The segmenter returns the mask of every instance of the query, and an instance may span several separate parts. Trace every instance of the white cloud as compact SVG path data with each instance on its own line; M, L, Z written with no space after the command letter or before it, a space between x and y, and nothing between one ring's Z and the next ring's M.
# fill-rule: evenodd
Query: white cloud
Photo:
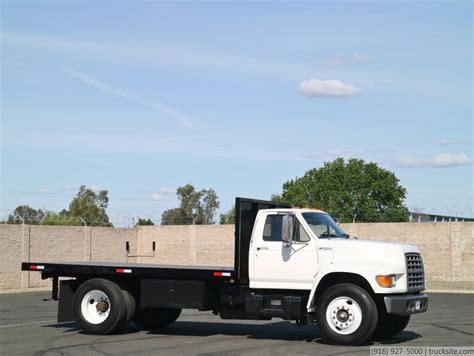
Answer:
M161 188L160 191L164 193L174 193L172 194L176 193L176 188Z
M339 57L329 58L325 63L325 66L330 67L337 68L342 67L345 65L345 61L343 58Z
M375 81L374 84L374 86L385 87L393 85L391 84L393 83L382 81Z
M88 152L107 152L116 154L127 153L139 153L157 155L177 155L191 157L202 157L220 159L241 159L259 161L293 161L297 159L303 160L299 153L293 153L286 150L276 151L270 148L249 144L248 152L241 149L242 141L235 141L235 137L212 134L206 135L186 135L174 137L166 137L155 134L142 134L138 133L130 134L94 133L72 133L69 131L37 132L26 133L20 138L9 138L5 144L14 147L49 148L60 150L73 150L81 153Z
M79 79L85 83L102 91L118 96L126 98L132 100L136 100L138 99L135 94L128 90L115 87L109 85L95 79L70 68L66 68L65 71L68 74L74 77Z
M309 152L311 153L305 153L301 154L301 157L308 160L317 160L322 158L320 154Z
M468 144L472 146L472 140L453 139L444 139L440 140L439 144L444 146L453 145L461 145Z
M154 193L152 194L151 194L150 198L154 201L160 201L165 200L168 198L159 193Z
M352 151L344 147L335 147L337 148L333 148L327 151L327 154L331 156L335 156L339 157L354 153Z
M152 100L141 97L129 90L112 86L108 84L86 75L70 68L66 68L65 71L68 75L72 76L93 87L104 92L130 100L139 104L151 107L162 114L175 120L183 126L188 127L195 127L195 119L181 113L176 109L166 105L162 102L157 100Z
M80 187L79 185L72 185L67 184L63 185L62 189L66 191L79 191ZM96 193L104 189L96 185L86 185L86 189L89 189Z
M155 42L151 44L142 45L118 43L103 43L92 41L75 40L45 35L12 33L3 31L0 39L3 44L39 48L58 52L72 53L79 56L96 58L100 60L107 61L134 63L172 67L182 69L196 68L201 69L229 71L234 72L248 72L260 75L275 75L289 77L298 77L311 75L313 68L308 68L301 65L294 65L269 59L261 59L248 57L233 53L228 53L202 49L197 50L186 46L169 45Z
M70 191L75 191L79 190L79 186L77 185L71 185L67 184L62 186L63 190Z
M310 97L344 97L356 95L360 92L360 88L351 84L347 84L335 79L328 80L312 79L308 79L300 83L298 90L302 95Z
M365 65L369 64L369 59L366 57L358 53L353 53L352 58L354 61L360 64L364 64Z
M440 168L447 167L460 166L472 164L472 159L467 155L463 153L454 154L446 153L442 153L440 154L436 154L433 158L429 159L421 159L414 157L401 157L396 160L396 164L403 167L412 167L416 168L421 167L427 167Z
M170 199L176 193L176 189L174 188L161 188L159 191L150 195L151 200L156 201L161 201Z
M50 193L50 190L47 188L43 188L45 187L39 189L40 194L41 193Z
M86 186L86 188L91 190L95 193L97 193L101 191L102 190L103 190L102 188L96 185L92 185L90 186Z

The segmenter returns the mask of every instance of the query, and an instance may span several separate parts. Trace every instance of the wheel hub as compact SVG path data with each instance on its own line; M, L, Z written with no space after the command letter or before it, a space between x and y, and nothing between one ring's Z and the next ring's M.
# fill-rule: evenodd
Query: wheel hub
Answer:
M109 309L109 305L106 301L102 300L96 304L96 308L99 312L104 313Z
M344 309L340 309L336 314L336 317L338 321L342 323L346 323L349 319L349 313L348 311Z

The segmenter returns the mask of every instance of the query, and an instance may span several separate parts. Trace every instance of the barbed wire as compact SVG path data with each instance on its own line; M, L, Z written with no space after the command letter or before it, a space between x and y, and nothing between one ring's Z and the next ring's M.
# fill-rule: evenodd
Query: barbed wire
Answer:
M40 217L35 218L22 216L9 209L0 209L0 223L40 225L79 226L102 226L106 225L103 219L85 219L79 216L58 215L51 217L46 214ZM428 221L435 222L472 221L473 209L467 206L463 208L455 207L444 207L440 209L435 208L427 210L418 208L414 211L410 212L408 217L408 221L413 222L424 222ZM110 225L111 224L115 227L127 227L129 228L141 225L139 220L150 221L155 225L160 225L162 217L160 213L154 213L152 214L128 215L112 214L108 216ZM372 214L373 215L353 214L332 214L333 219L342 223L355 222L389 222L397 219L391 219L382 213ZM191 225L198 224L194 218L182 219L182 225ZM214 223L219 223L218 214L214 219Z

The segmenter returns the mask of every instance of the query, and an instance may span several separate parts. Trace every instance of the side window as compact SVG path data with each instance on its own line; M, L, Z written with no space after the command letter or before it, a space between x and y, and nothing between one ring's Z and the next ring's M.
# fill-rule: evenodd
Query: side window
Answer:
M299 220L295 219L295 222L293 232L292 241L297 242L308 242L310 241L310 237L309 236L306 232L303 227L300 223Z
M264 229L263 236L263 240L266 241L276 241L281 242L282 240L282 222L283 216L281 215L268 215L266 219Z

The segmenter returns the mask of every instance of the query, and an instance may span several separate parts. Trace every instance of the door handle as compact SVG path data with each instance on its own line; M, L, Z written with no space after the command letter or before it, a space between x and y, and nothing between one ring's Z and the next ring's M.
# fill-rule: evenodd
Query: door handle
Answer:
M257 251L264 250L268 250L268 247L266 246L259 246L261 247L257 247Z

